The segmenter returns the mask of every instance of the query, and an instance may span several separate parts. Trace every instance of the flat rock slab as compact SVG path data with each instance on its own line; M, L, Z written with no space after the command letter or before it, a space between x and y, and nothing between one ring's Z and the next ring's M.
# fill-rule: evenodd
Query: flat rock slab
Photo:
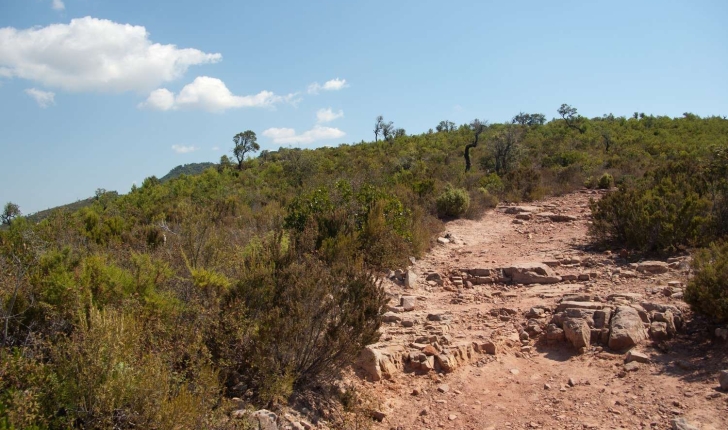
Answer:
M603 303L599 302L587 301L562 301L557 307L556 312L561 312L567 309L581 309L596 310L600 310L606 307L607 305Z
M669 271L668 263L660 261L645 261L637 264L637 270L644 273L659 274L665 273Z
M528 263L519 263L503 268L503 273L515 283L526 284L532 284L536 283L543 284L548 284L561 282L561 277L556 275L552 268L547 265L540 262L532 262Z
M523 205L521 206L516 206L508 207L505 209L505 213L508 214L531 213L541 210L541 208L536 206L533 206Z

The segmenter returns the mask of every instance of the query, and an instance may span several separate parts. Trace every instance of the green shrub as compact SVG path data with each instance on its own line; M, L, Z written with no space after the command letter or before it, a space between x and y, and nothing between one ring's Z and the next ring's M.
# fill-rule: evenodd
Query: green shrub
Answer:
M436 204L438 215L442 217L458 217L463 215L468 210L470 203L470 198L467 191L461 188L452 188L448 187L444 192L437 197Z
M611 188L614 184L614 181L613 176L607 173L604 173L599 179L597 183L598 188L601 189L607 189Z
M692 265L695 274L688 284L685 291L685 301L691 305L692 309L709 317L718 322L728 321L728 241L718 244L712 244L709 248L698 251L694 256Z
M710 202L695 191L684 181L675 183L669 178L664 178L658 183L654 184L646 180L635 184L623 184L619 190L608 194L600 200L591 202L593 221L589 233L598 241L604 243L617 243L621 246L648 252L661 251L672 251L680 247L701 245L707 238L702 234L709 225Z
M495 196L489 193L487 189L481 187L470 191L469 195L471 204L465 213L465 217L469 219L476 219L483 215L486 210L497 206L499 199Z
M592 176L589 176L584 182L584 186L589 189L593 189L597 188L598 184L598 180Z

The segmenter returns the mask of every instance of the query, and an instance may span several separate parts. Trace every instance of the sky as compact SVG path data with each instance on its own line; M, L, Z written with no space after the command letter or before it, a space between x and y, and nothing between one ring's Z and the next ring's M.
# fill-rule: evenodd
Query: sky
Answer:
M630 116L634 112L677 117L688 111L703 116L728 114L728 1L699 1L496 1L317 1L59 0L0 0L0 205L12 200L26 214L91 197L98 188L124 193L150 175L162 176L179 164L217 160L232 150L232 137L240 131L253 130L262 149L329 146L373 140L374 119L379 114L411 134L422 133L446 119L459 124L478 118L494 122L505 122L519 112L542 113L551 120L562 103L568 103L585 116Z

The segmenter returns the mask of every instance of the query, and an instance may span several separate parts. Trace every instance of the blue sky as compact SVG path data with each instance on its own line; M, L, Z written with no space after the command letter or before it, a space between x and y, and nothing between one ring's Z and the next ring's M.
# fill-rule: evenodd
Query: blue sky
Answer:
M374 116L381 114L409 133L423 133L445 118L462 124L476 117L495 122L507 120L520 111L543 113L551 119L561 103L568 103L589 117L610 113L629 116L636 111L676 117L687 111L702 115L728 115L728 25L728 1L523 1L519 2L463 1L273 1L259 2L225 1L0 0L0 204L13 200L26 214L91 196L98 187L127 193L132 184L152 175L161 176L179 164L217 160L232 148L232 135L251 128L264 150L290 146L313 147L372 140Z

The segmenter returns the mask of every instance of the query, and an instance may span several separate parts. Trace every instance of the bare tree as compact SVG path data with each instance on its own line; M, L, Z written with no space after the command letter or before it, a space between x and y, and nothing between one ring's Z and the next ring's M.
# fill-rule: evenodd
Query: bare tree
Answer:
M382 122L382 126L381 130L382 134L384 140L391 141L391 140L394 136L394 129L393 122L389 121L391 122L383 123Z
M375 143L376 141L377 143L379 134L382 132L383 122L384 120L382 115L380 115L376 117L375 122L375 126L374 130L375 136Z
M467 144L465 148L464 155L466 165L465 169L467 173L471 168L470 150L478 146L479 138L480 134L484 131L487 126L487 121L483 121L476 119L471 122L470 126L475 134L473 142Z

